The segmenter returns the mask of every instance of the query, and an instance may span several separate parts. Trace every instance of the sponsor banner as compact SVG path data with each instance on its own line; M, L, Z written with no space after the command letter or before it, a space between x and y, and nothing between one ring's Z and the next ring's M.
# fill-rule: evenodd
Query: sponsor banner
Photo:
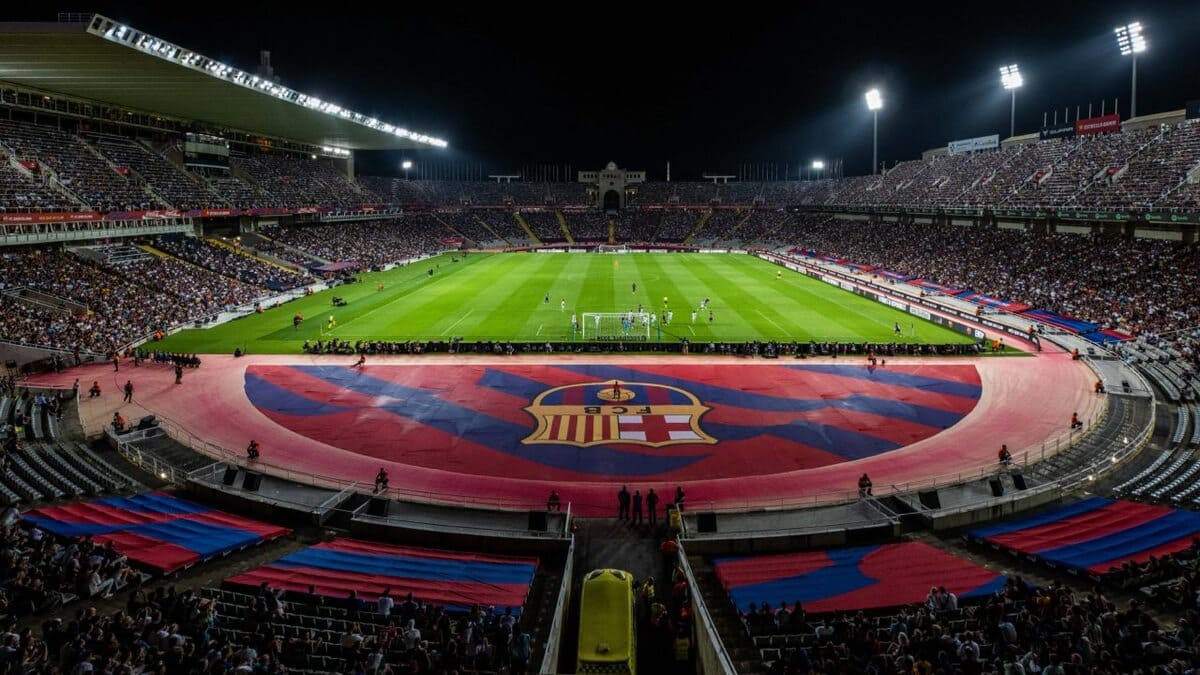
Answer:
M999 147L999 134L993 134L993 135L957 140L949 142L947 146L948 151L951 155L990 149L994 149Z
M896 300L890 297L880 295L877 299L881 303L903 311L907 311L908 307L906 303Z
M50 223L59 222L80 222L100 220L102 216L96 212L56 212L52 213L14 213L0 214L0 224Z
M1145 213L1146 221L1160 223L1195 223L1200 221L1200 217L1196 214L1190 213L1154 212Z
M462 238L444 238L440 239L440 243L450 245L460 245L464 242Z
M194 209L187 212L190 217L230 217L239 215L242 212L238 209Z
M981 330L977 329L972 329L972 335L977 339L981 340L986 337L985 333Z
M1076 135L1090 135L1120 131L1120 117L1118 113L1108 115L1077 120L1075 124L1075 131Z
M1126 212L1094 211L1082 211L1061 211L1056 214L1059 219L1066 220L1098 221L1113 222L1127 222L1133 220L1133 214Z
M20 164L26 169L32 172L37 172L39 169L39 163L35 160L19 160L19 164Z
M928 320L932 320L933 316L930 312L924 309L915 306L911 306L907 309L909 313L923 319Z
M1187 101L1185 114L1187 119L1200 119L1200 99L1195 99Z
M1060 125L1045 127L1039 131L1039 136L1040 140L1046 140L1058 138L1066 138L1076 136L1076 128L1075 124L1065 123Z

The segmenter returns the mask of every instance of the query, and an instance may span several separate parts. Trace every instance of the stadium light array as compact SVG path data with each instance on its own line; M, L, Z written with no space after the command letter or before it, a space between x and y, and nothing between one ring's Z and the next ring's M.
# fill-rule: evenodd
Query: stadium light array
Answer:
M1147 43L1142 32L1143 28L1140 22L1135 21L1126 25L1118 27L1114 29L1121 54L1126 56L1143 52L1147 49Z
M342 157L348 157L351 155L351 151L341 148L326 146L322 146L322 150L325 154Z
M1001 81L1004 89L1009 90L1011 94L1010 121L1010 137L1015 136L1015 104L1016 90L1024 85L1023 78L1020 72L1017 64L1006 65L999 68L1001 76Z
M868 108L873 114L873 149L872 174L878 173L878 112L883 106L882 96L880 92L877 88L872 88L865 93L865 98Z
M1001 81L1004 89L1009 90L1020 88L1023 84L1023 78L1020 72L1017 64L1013 64L1006 66L1002 66L999 68L1001 75Z
M357 113L333 103L324 101L317 97L307 95L166 41L97 14L101 21L89 25L88 32L104 39L130 47L164 60L183 66L264 94L332 116L338 117L384 133L425 145L442 148L448 147L447 141L380 121L376 118Z
M824 169L825 165L824 161L820 160L813 160L811 165L813 170L819 171Z
M882 108L883 103L881 94L879 90L874 88L866 92L865 99L869 110L876 111Z
M406 171L411 169L413 165L412 161L408 160L406 160L402 162L402 169L406 170Z
M1148 44L1143 34L1143 27L1139 21L1135 21L1114 29L1121 55L1132 57L1130 118L1136 117L1137 85L1137 62L1138 54L1146 51Z

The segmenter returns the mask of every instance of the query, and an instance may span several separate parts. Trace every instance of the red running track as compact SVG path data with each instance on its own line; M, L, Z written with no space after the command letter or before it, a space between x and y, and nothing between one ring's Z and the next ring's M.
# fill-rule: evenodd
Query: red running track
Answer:
M417 498L518 508L540 507L552 488L581 515L605 515L615 510L615 492L625 483L631 491L655 488L666 504L678 484L686 488L688 503L722 510L839 500L852 492L860 473L869 472L877 488L961 473L972 475L995 465L998 446L1005 442L1015 454L1066 433L1072 411L1087 419L1101 409L1103 398L1091 393L1092 371L1063 353L1048 352L1030 357L890 359L884 368L869 370L861 359L747 360L691 356L651 360L644 356L477 357L473 356L372 357L362 371L351 369L352 356L207 356L201 369L185 371L184 383L176 386L170 367L94 365L36 378L34 384L68 387L77 376L81 382L81 415L89 433L97 433L117 409L130 421L151 412L208 441L240 453L252 437L262 446L262 468L277 473L285 470L369 485L381 466L389 469L391 486ZM121 405L121 387L127 379L135 383L134 403ZM86 389L97 379L106 392L98 399L86 399ZM625 384L615 399L607 387L613 378Z

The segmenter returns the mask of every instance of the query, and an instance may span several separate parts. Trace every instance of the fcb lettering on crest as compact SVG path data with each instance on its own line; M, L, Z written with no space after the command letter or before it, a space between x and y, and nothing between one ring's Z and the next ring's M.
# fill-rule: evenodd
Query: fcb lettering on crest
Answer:
M701 418L710 408L702 404L696 396L682 389L667 385L612 380L605 382L578 383L553 388L539 394L525 410L534 418L537 427L521 443L568 445L583 447L605 444L632 444L656 447L685 444L716 444L717 440L703 431L700 425Z

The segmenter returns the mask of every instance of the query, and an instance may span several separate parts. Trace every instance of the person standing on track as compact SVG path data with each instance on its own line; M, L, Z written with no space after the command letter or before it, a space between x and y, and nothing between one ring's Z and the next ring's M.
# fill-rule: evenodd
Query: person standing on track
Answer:
M124 390L124 402L131 403L134 387L131 381L127 380L123 388Z

